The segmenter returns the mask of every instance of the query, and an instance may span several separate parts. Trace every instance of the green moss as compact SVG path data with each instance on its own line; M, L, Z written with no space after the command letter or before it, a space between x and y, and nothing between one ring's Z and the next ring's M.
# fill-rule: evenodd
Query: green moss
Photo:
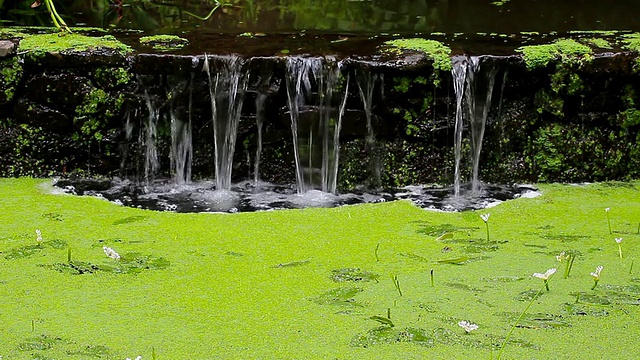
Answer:
M640 33L634 33L632 34L627 34L622 37L623 47L624 49L632 51L638 54L636 60L635 71L640 71Z
M105 68L96 69L94 76L99 86L110 89L123 85L127 84L131 81L132 77L131 73L125 69L120 67L116 68Z
M449 71L452 69L452 65L450 57L451 49L439 41L416 38L410 39L398 39L385 42L385 45L390 46L385 50L390 52L390 49L419 51L425 53L429 58L433 60L433 65L434 69L444 71Z
M28 34L21 29L23 28L8 27L6 28L0 28L0 39L9 39L22 38L28 36Z
M19 47L19 51L26 51L33 55L39 56L48 53L55 53L73 51L85 51L95 49L102 49L106 48L115 50L124 55L132 51L130 47L120 42L113 36L109 35L98 37L87 36L78 34L70 34L57 33L53 34L44 34L30 35L23 38L20 42Z
M583 39L580 41L588 45L603 49L612 49L612 45L611 44L608 40L600 38L590 38L586 39Z
M0 104L11 102L15 93L16 88L22 77L23 73L23 69L16 57L0 60L0 77L2 78L2 82L0 82Z
M551 94L543 89L537 92L534 98L534 104L536 105L538 113L542 114L546 111L556 116L560 117L564 115L563 109L564 105L564 100L555 94Z
M394 84L394 89L395 91L403 93L407 93L409 90L411 82L411 79L410 79L406 77L402 77L398 78L393 78Z
M625 128L640 125L640 111L634 108L629 108L618 115L619 119L622 123L622 127Z
M109 94L101 89L94 89L87 94L83 103L76 107L74 122L80 129L80 134L76 134L73 139L78 141L84 138L94 139L99 141L103 139L103 131L106 127L110 119L114 117L120 110L124 101L123 93L116 97Z
M529 69L547 66L551 61L558 60L570 63L580 63L591 60L592 51L590 47L571 39L560 39L550 44L524 46L515 50L522 53L524 61Z
M143 45L150 46L156 50L173 50L180 49L184 47L189 44L189 40L173 35L155 35L153 36L147 36L140 38L139 42Z

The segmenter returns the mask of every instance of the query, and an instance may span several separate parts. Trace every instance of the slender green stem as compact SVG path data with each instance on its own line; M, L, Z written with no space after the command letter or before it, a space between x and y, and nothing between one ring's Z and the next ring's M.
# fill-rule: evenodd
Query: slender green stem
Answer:
M431 269L430 274L431 286L434 287L435 287L434 278L434 269Z
M56 27L60 30L65 31L71 33L71 31L60 15L58 13L53 2L53 0L45 0L45 4Z
M486 228L486 232L487 242L491 241L490 240L489 227L488 221L485 222ZM496 243L497 245L497 242Z
M538 298L544 288L543 286L536 294L532 299L516 321L511 328L507 336L503 342L496 358L498 360L501 358L502 353L504 350L510 338L518 324L523 318L536 299ZM548 291L548 288L547 282L545 279L545 285Z
M610 216L608 211L606 212L607 216L608 224L609 234L612 234L612 230Z
M632 259L630 267L629 274L632 274L633 270L634 260Z
M548 284L548 280L544 280L544 285L547 291L550 291Z
M209 14L204 17L202 17L196 14L183 10L183 14L184 13L191 16L203 21L205 21L209 19L220 6L220 4L217 4L209 13Z
M402 296L402 294L398 278L398 275L392 275L391 277L394 284L400 296Z
M575 258L575 254L570 254L568 259L567 260L567 270L565 276L565 278L568 278L570 274Z
M621 243L618 243L619 251L619 256L622 260L623 257L621 245Z
M378 252L380 245L380 243L378 243L376 247L374 252L376 259L377 263L378 262L380 261L379 257Z
M595 288L596 288L598 284L598 280L596 279L594 279L594 284L591 289L591 290L595 290Z

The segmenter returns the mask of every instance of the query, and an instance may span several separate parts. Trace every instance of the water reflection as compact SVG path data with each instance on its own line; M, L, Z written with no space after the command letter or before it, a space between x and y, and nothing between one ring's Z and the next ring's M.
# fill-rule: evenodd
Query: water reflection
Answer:
M58 10L69 24L114 28L136 29L159 32L200 29L209 31L232 32L261 32L316 31L362 33L382 32L397 33L431 32L498 33L513 33L527 31L542 32L580 30L640 30L640 18L627 15L636 11L637 2L632 0L620 0L613 2L586 0L532 0L528 1L460 0L281 0L172 0L159 1L123 0L79 0L63 2L59 0ZM50 25L50 19L43 6L35 9L30 8L32 1L5 0L0 11L0 18L18 25Z

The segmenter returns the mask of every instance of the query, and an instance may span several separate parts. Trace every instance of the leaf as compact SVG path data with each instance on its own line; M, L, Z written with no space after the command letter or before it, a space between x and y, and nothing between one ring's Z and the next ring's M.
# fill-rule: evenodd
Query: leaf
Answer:
M452 233L447 232L443 234L434 240L438 241L441 241L447 239L452 239L453 237L453 233Z
M374 320L384 325L386 325L390 327L394 327L395 326L393 322L389 319L384 317L378 316L377 315L369 318L369 319Z

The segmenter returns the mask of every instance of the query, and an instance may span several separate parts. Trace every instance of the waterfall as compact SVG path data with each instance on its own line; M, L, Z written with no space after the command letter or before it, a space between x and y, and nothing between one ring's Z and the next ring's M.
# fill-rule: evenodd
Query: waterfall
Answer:
M463 122L464 116L463 100L465 95L468 62L466 57L454 57L452 72L454 83L454 91L456 95L456 109L454 135L454 159L455 163L454 178L454 196L457 197L460 195L460 167L462 143Z
M376 75L372 74L369 69L364 70L358 69L356 73L356 77L360 96L364 108L367 127L366 143L370 157L369 170L370 185L374 188L379 188L381 185L381 168L380 159L375 136L372 112L372 108L373 92L375 88L375 84L380 78Z
M145 101L149 113L144 124L143 131L140 132L139 137L139 143L141 143L144 149L144 179L147 184L152 180L160 166L158 157L158 153L156 145L157 131L157 127L159 119L159 111L158 107L154 105L147 91L145 89L144 94Z
M286 82L294 150L297 189L298 193L303 193L311 189L319 189L325 192L336 193L339 154L339 134L348 91L348 76L341 103L334 106L334 93L337 89L341 72L339 63L334 58L312 58L288 57L286 70Z
M258 186L259 176L260 160L262 152L263 134L262 132L264 120L264 110L265 102L267 98L267 94L259 93L256 99L256 116L257 136L258 136L256 152L255 156L254 173L254 185Z
M211 103L214 138L214 153L216 189L221 190L230 190L231 184L232 166L238 127L249 73L243 67L244 63L243 59L235 55L225 56L209 56L205 54L203 70L207 74L209 82L209 92Z
M193 152L192 143L192 117L191 119L193 94L192 95L194 75L192 72L189 89L188 113L188 121L183 121L172 108L171 115L171 167L174 178L175 184L182 184L189 183L191 179L191 164Z
M255 154L254 175L254 186L258 186L259 179L263 140L263 126L265 118L265 109L266 101L270 93L275 93L279 87L276 83L273 87L271 82L273 75L273 71L270 67L268 70L263 70L260 76L260 81L258 87L258 91L255 104L256 110L257 145Z
M456 116L454 145L455 165L454 196L458 197L460 193L460 164L464 118L468 118L471 135L471 155L472 177L471 182L472 194L476 194L480 191L479 168L480 156L487 118L491 103L491 99L498 69L487 57L455 57L452 72L454 80L454 88L456 95Z

